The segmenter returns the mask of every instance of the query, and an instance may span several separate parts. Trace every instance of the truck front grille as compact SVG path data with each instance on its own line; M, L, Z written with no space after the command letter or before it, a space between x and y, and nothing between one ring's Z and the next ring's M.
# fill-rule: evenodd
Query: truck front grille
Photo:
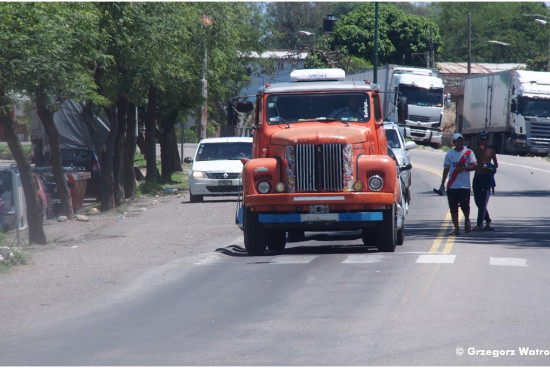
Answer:
M546 146L550 145L550 124L543 122L535 122L531 121L531 122L527 121L527 129L530 130L530 134L527 135L530 140L531 145L538 146Z
M331 192L342 191L351 186L353 176L351 173L351 146L343 146L339 144L324 144L320 145L304 144L305 145L287 146L286 155L288 165L286 170L287 182L287 186L291 192L310 192L327 191Z
M429 122L430 120L431 119L427 116L413 115L409 115L408 119L406 119L412 121Z

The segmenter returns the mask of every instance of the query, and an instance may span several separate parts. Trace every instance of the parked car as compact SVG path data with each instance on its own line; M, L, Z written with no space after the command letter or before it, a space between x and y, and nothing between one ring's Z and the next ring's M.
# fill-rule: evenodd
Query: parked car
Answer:
M88 181L86 192L96 194L100 184L101 177L100 166L97 154L93 148L85 147L68 147L60 149L63 168L70 167L75 169L78 171L86 171L91 173L91 177Z
M227 137L223 138L209 138L201 140L197 147L194 157L185 157L184 162L193 164L188 174L189 180L190 202L198 202L202 201L204 196L217 196L236 195L242 191L241 175L243 166L241 158L251 158L252 144L252 137Z
M406 141L402 130L403 128L392 122L384 122L384 126L387 138L388 146L393 152L400 168L400 176L404 184L408 202L410 201L410 188L412 181L411 168L407 169L404 167L410 164L410 154L409 150L418 147L414 141Z

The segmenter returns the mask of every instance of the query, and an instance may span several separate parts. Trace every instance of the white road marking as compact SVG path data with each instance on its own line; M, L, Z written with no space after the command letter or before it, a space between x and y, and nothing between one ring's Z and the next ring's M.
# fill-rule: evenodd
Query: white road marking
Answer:
M489 264L493 266L509 266L522 267L526 267L527 265L526 259L522 258L506 258L490 257L490 261Z
M342 263L357 264L361 264L374 263L381 262L384 258L384 256L378 255L369 254L365 254L363 255L351 255L347 257L346 258Z
M222 260L220 255L216 254L212 255L212 254L207 256L203 259L193 263L196 265L207 265L216 264L220 262Z
M424 254L426 255L421 255L417 258L416 263L450 263L450 264L454 263L456 256L457 255L441 254Z
M314 260L317 256L309 256L298 255L294 256L286 256L278 257L274 258L271 262L268 263L275 264L305 264L309 263Z

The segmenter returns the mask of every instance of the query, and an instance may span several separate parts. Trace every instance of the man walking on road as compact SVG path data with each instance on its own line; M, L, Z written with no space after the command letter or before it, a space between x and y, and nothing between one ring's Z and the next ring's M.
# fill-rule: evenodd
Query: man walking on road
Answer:
M488 146L488 132L484 130L479 133L479 145L474 151L477 161L477 166L476 166L472 185L475 203L478 208L477 224L473 229L474 231L487 230L494 230L491 226L491 219L488 212L487 207L492 188L494 187L494 174L498 164L495 150L489 147ZM483 221L487 222L485 228L483 228Z
M464 146L464 137L459 132L453 135L453 142L454 148L449 151L445 156L441 187L443 190L447 177L450 176L447 185L447 197L454 229L449 235L460 235L459 221L458 214L459 205L465 218L465 233L471 232L470 213L470 199L471 189L469 172L474 170L477 163L475 155L471 150Z

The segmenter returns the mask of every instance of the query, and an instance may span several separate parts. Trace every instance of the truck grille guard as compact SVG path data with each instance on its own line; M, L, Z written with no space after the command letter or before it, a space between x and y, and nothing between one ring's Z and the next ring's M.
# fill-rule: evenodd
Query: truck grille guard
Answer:
M307 144L292 146L287 146L285 155L288 164L285 171L287 188L289 192L322 192L320 191L332 192L351 191L353 182L352 149L351 145L331 144L323 144L319 145Z

